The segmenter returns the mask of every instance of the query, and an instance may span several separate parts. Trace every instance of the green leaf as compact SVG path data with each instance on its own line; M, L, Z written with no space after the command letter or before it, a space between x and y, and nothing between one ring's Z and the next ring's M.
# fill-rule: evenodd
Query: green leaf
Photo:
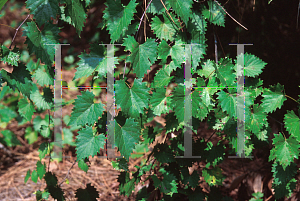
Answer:
M2 55L0 58L1 61L10 65L18 66L18 62L20 58L20 53L18 48L14 47L14 49L12 50L8 49L6 46L2 45L1 48L0 54Z
M63 10L62 19L63 20L72 25L76 28L76 31L79 36L81 32L87 17L83 3L79 0L65 0L66 6Z
M135 186L135 179L130 179L129 174L128 172L121 172L118 177L118 180L116 180L120 183L119 187L120 193L121 195L125 195L127 196L131 195L133 190L134 190Z
M212 77L216 74L215 73L214 62L208 59L209 60L207 60L201 65L202 67L202 69L197 70L197 72L200 76L204 76L205 78Z
M53 85L54 83L54 69L46 65L42 65L34 72L33 77L34 78L36 79L38 84L42 86L47 85Z
M31 176L32 181L35 183L37 183L38 178L38 174L36 170L33 170Z
M112 165L112 167L116 170L120 171L122 170L129 171L128 166L128 164L125 158L120 158L116 161L111 161Z
M242 74L242 72L244 72L244 76L253 77L257 76L262 73L262 69L266 66L267 63L264 62L260 59L254 55L253 55L246 53L245 55L243 54L238 55L237 59L236 61L235 59L236 64L234 68L237 72L237 67L239 67L240 70L241 68L241 66L238 66L237 62L238 58L239 59L244 56L244 71L241 71L241 74L238 75L241 76Z
M0 10L1 10L3 6L4 6L7 1L8 0L0 0Z
M41 161L37 161L36 165L37 167L37 173L40 179L42 179L44 175L46 172L46 164L45 163L43 164L42 165Z
M216 94L218 95L217 99L219 99L219 104L221 105L222 111L226 112L230 115L228 116L236 118L236 96L232 94L227 93L222 90Z
M24 179L24 183L26 184L28 180L31 176L31 170L29 169L26 174L25 178Z
M45 156L47 154L50 152L50 148L48 143L44 142L39 146L38 153L39 151L39 157L41 161Z
M246 124L248 124L250 128L250 129L253 133L257 135L259 133L263 126L267 124L267 115L264 111L263 113L263 108L261 107L257 104L256 103L253 107L253 112L251 112L250 117L250 122L247 122L246 120Z
M116 145L122 156L124 156L128 162L129 158L140 138L139 136L140 130L137 122L136 122L131 118L127 118L125 124L121 127L114 119L115 123L108 124L109 129L114 130L115 130L115 137L114 135L115 140L114 140ZM114 129L113 125L115 125ZM111 137L110 135L109 138Z
M166 69L160 69L156 74L154 78L154 84L155 88L159 88L165 86L167 86L173 77L169 75Z
M31 90L30 90L34 83L32 82L30 72L27 70L23 64L19 64L19 65L16 69L15 67L12 73L9 73L3 69L1 69L1 74L3 81L6 81L8 86L13 90L17 89L16 88L25 96L29 98L30 96Z
M52 1L44 0L27 0L26 3L26 8L30 10L31 12L29 13L33 14L36 20L39 25L40 26L52 18L56 19L56 16L59 12L59 1L57 0L50 0Z
M82 91L82 95L78 95L76 100L75 101L70 120L68 125L79 125L83 126L86 124L91 125L98 120L98 117L101 117L104 110L104 106L101 102L99 103L94 103L94 96L95 96L92 92L88 91Z
M87 172L89 168L89 167L86 163L84 159L80 159L78 162L78 167L82 170L87 173Z
M293 112L295 111L287 111L287 114L284 115L284 122L286 130L299 141L300 141L300 120L298 116Z
M131 0L128 5L124 7L121 2L121 0L117 0L115 1L108 1L104 4L108 7L102 12L104 13L103 17L107 22L107 31L108 29L110 36L111 34L111 43L113 43L121 38L125 36L125 32L133 19L133 16L136 11L136 7L137 3L135 3L135 0Z
M78 131L79 135L76 136L76 147L77 161L79 161L81 159L87 158L90 156L95 156L100 149L100 148L104 148L105 142L106 137L102 134L96 135L93 134L93 130L92 127L88 126L87 127L82 129L83 130Z
M33 127L28 127L25 129L25 133L24 137L28 142L28 144L32 144L37 141L38 137L38 136L37 132L33 131L32 128Z
M128 38L125 38L124 41L123 46L125 46L125 51L130 51L131 53L128 59L129 63L130 61L132 66L133 64L133 71L139 78L144 77L144 74L147 73L147 70L150 70L150 66L156 61L157 57L157 44L154 39L148 39L145 43L140 45L132 36L128 36Z
M263 97L261 107L265 109L263 110L267 113L273 112L274 111L278 108L280 109L286 99L283 92L284 89L283 86L278 83L276 86L270 86L270 89L265 89L263 94L262 95Z
M43 88L43 94L44 95L40 94L38 87L36 85L32 85L34 86L31 88L30 100L31 99L37 107L39 109L40 109L44 110L53 108L54 104L53 100L54 98L52 91L50 88Z
M2 132L1 130L1 135L2 133L3 137L4 138L0 137L0 142L5 145L10 147L18 145L21 145L20 141L18 139L14 133L12 131L8 130L3 130Z
M170 13L170 14L172 18L175 22L175 25L169 16L165 12L163 15L163 20L162 22L158 16L154 16L152 19L151 28L154 32L155 35L161 40L165 39L167 42L168 40L172 41L175 39L174 36L177 31L180 27L180 22L176 19L174 14Z
M207 9L207 8L202 11L202 15L207 19L208 19L209 22L219 26L225 27L225 13L223 9L215 2L211 0L209 0L208 3L209 9Z
M76 190L76 196L74 197L78 198L78 201L91 200L89 201L97 200L98 197L99 199L99 193L96 189L95 187L91 186L91 184L87 184L87 187L84 189L80 188Z
M54 60L55 50L55 46L52 44L60 44L59 41L59 28L55 25L50 23L46 23L42 31L39 31L35 22L31 21L32 22L26 22L27 26L24 26L23 36L27 37L25 42L28 46L29 52L30 54L35 53L35 54L42 62L51 67Z
M171 48L164 39L159 45L158 50L158 59L162 59L161 63L164 64L166 63L167 59L167 58L170 54L175 65L176 66L182 66L180 65L184 62L184 58L185 50L182 41L176 41L175 46L174 44Z
M0 122L7 122L7 123L11 121L12 119L17 117L17 113L8 107L0 104L0 117L1 121Z
M191 15L191 10L193 2L193 0L180 0L182 1L174 0L167 0L172 8L176 11L175 12L182 20L187 26L188 22L188 21Z
M170 108L171 102L170 97L166 97L166 89L162 87L162 88L157 89L155 93L154 91L153 94L150 100L150 104L151 104L153 108L152 109L154 114L158 116L160 116L162 114L168 113L171 108L171 106ZM167 103L165 106L165 102Z
M26 98L22 98L18 103L18 110L19 114L23 117L28 121L29 121L32 119L32 115L37 111L34 109L34 105L30 102L28 102Z
M214 66L216 70L216 73L218 78L221 82L224 87L226 86L231 87L235 87L236 76L234 73L233 69L234 65L233 65L231 60L226 58L225 59L221 58L223 59L220 59L218 66Z
M183 184L187 185L189 182L189 186L193 187L191 188L196 188L199 184L198 185L199 179L199 175L195 169L191 175L189 174L189 170L186 166L185 168L181 169L181 177Z
M298 158L300 152L299 150L300 146L298 142L295 137L291 136L288 139L284 138L282 134L274 134L273 144L274 146L270 152L269 161L273 160L277 161L281 166L282 164L284 171L287 166L288 166L293 162L294 158Z
M66 128L63 128L63 144L67 144L73 146L75 146L75 142L73 142L73 134L71 130Z
M175 114L179 122L183 122L185 114L184 116L185 108L188 113L191 109L193 114L189 114L194 117L202 120L207 116L208 112L208 108L200 98L200 95L198 90L193 91L187 98L188 100L192 99L192 108L188 108L185 104L185 86L181 84L176 87L172 97L171 96L172 101L171 102L173 106L173 111L175 111Z
M115 86L116 103L118 108L120 108L121 107L123 112L128 113L128 115L134 118L138 118L140 113L144 113L144 108L148 108L149 95L148 90L149 90L147 87L145 82L142 82L142 78L138 79L135 79L135 80L132 87L130 88L127 86L124 80L117 80Z

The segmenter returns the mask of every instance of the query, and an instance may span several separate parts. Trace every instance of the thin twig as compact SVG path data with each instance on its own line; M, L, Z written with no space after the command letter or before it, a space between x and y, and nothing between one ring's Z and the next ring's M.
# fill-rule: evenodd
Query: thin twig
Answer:
M166 11L169 16L175 25L177 26L173 19L169 13L168 10L162 0L160 0ZM181 30L183 33L182 27Z
M137 34L141 25L142 21L147 9L148 9L149 6L152 1L153 0L150 0L150 1L147 7L146 8L146 9L143 14L140 20L139 26L137 32L136 33L136 37L137 35Z
M215 31L214 32L214 36L215 50L215 61L218 66L218 58L217 45L217 41Z
M223 10L227 15L239 25L246 30L248 30L248 29L236 20L222 7L216 0L213 1L216 2Z
M70 172L70 171L76 163L76 161L74 161L72 165L69 169L66 175L62 181L58 186L62 186L61 185L65 180L68 176Z
M10 46L9 48L10 50L13 43L17 33L20 28L25 22L29 17L30 15L29 13L23 22L22 22L18 28L17 28L12 41Z
M299 18L300 4L300 0L299 1L298 7L297 20L296 29L298 29L298 22Z
M145 43L146 41L146 17L144 20L144 33ZM144 0L145 4L145 12L144 12L145 14L147 9L146 6L146 2L147 4L146 0ZM146 13L145 15L147 16Z

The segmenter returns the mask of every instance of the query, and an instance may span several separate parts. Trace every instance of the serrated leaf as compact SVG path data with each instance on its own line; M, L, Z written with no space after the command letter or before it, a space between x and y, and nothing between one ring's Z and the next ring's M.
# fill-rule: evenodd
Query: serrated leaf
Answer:
M207 10L207 8L202 11L203 16L207 19L208 19L209 22L214 24L220 26L224 27L225 25L225 13L221 7L215 2L211 0L209 0L208 3L209 8Z
M147 70L150 70L150 66L156 61L157 57L157 44L154 39L148 39L145 43L141 44L137 43L133 36L128 36L128 38L125 38L124 41L123 46L125 46L125 50L128 51L128 49L131 53L128 59L128 61L130 61L133 66L133 72L136 73L137 77L139 78L144 77L144 74L147 73Z
M246 124L250 124L249 125L250 130L255 134L257 135L261 129L262 129L263 125L267 123L267 114L263 112L263 108L262 108L257 104L256 103L253 107L253 112L251 112L250 117L250 122L248 123L246 120Z
M166 89L162 88L160 88L155 91L157 92L153 92L153 94L150 100L150 104L151 104L153 108L152 109L154 114L158 116L160 116L162 114L168 113L171 108L170 106L171 102L170 97L166 97ZM167 103L165 106L165 102Z
M222 110L227 112L230 116L231 117L236 117L236 96L235 96L232 94L227 93L223 91L221 91L217 93L218 97L216 98L219 100L219 104L221 105Z
M37 173L40 179L42 179L44 175L46 172L46 164L45 163L43 164L42 165L41 161L37 161L36 165L37 169Z
M76 147L77 161L81 160L79 159L84 159L89 157L90 156L94 157L100 150L100 148L104 149L105 141L106 137L102 134L96 135L93 134L93 130L92 127L88 126L78 131L79 135L76 136Z
M114 139L116 145L122 156L128 161L130 156L133 151L140 138L139 137L140 130L137 122L134 122L133 118L128 118L125 123L122 127L115 121L115 128L113 128L113 123L112 123L108 125L109 129L114 130L115 130L115 134Z
M81 32L83 27L86 20L87 15L83 4L80 0L65 0L66 6L64 9L62 16L62 19L75 27L76 29L77 34L80 35Z
M43 88L43 94L44 95L40 94L38 87L36 85L32 85L34 86L31 88L30 100L31 99L37 107L39 109L45 110L47 109L51 109L54 105L53 97L54 99L54 97L51 89L47 87L48 88Z
M25 129L25 133L24 137L28 142L28 144L31 144L37 141L38 137L38 136L37 132L33 131L32 128L33 127L28 127Z
M42 31L39 31L35 22L31 21L26 23L27 26L24 26L23 36L27 37L25 42L28 46L29 52L30 54L35 53L36 56L44 63L49 66L52 66L54 59L55 52L55 48L53 44L59 44L59 29L56 25L48 23L46 23Z
M221 58L219 63L217 67L214 65L218 79L219 79L223 86L234 87L235 87L235 83L236 77L233 70L234 65L233 65L231 60L226 58L225 59Z
M286 99L283 92L283 86L278 83L275 87L272 87L272 90L266 89L265 89L263 94L262 95L263 97L261 107L265 109L263 110L267 113L269 113L274 111L278 108L280 109Z
M145 82L142 82L142 78L138 79L135 79L133 85L130 89L123 80L117 80L115 86L116 103L119 109L121 107L123 112L127 112L129 116L135 118L139 117L139 114L144 112L144 108L148 108L149 95L148 90L149 90L147 87Z
M199 180L199 176L200 177L198 173L194 170L192 174L190 176L188 168L186 167L181 170L181 176L183 184L187 185L189 182L189 186L193 187L191 188L196 188L199 184L198 185Z
M31 176L31 170L29 169L26 174L25 178L24 179L24 183L26 184L28 180Z
M236 72L238 67L241 69L241 66L238 66L237 62L237 60L244 56L244 71L240 71L244 73L244 76L253 77L257 76L262 73L262 69L266 66L267 63L264 62L260 59L254 55L246 53L244 54L246 55L242 54L238 55L236 62L235 68ZM243 75L241 74L237 75L239 76Z
M38 151L39 153L39 157L41 161L45 156L47 154L48 154L50 149L49 148L49 144L45 142L43 142L39 147Z
M168 75L168 72L164 69L160 69L157 73L154 78L154 84L155 88L159 88L165 86L167 86L173 77L173 76Z
M0 58L1 61L10 65L18 66L18 62L20 58L20 53L18 48L14 47L14 49L12 50L8 49L6 46L2 45L1 50L1 52L0 52L2 56Z
M118 177L118 180L116 180L120 183L119 187L120 193L121 195L125 195L127 196L131 195L133 190L134 190L135 186L135 179L130 179L129 174L128 172L121 172Z
M176 14L181 18L183 22L187 25L189 18L191 15L191 10L193 2L193 0L180 0L182 1L174 0L167 0L172 8L174 9Z
M18 110L19 114L23 117L28 121L29 121L32 119L32 115L37 111L34 109L34 105L30 102L27 101L27 99L23 98L18 102Z
M202 67L202 69L197 70L197 72L200 76L204 76L205 78L212 77L216 74L215 73L214 62L208 59L209 60L207 60L201 65Z
M182 41L176 41L175 46L174 44L171 48L164 39L158 46L158 59L162 59L161 63L164 64L166 63L167 59L168 56L171 55L173 61L175 66L182 66L180 65L184 62L184 58L185 50Z
M131 0L128 5L124 7L121 2L120 0L115 0L117 1L108 1L104 4L108 7L102 12L104 13L103 17L107 22L107 31L108 29L110 36L111 34L111 43L113 43L118 40L124 36L125 32L133 19L133 16L136 11L137 2L135 4L135 0Z
M79 188L79 189L76 190L76 196L74 197L78 198L78 201L91 200L89 201L97 200L98 197L99 199L99 193L94 186L91 186L91 184L87 184L86 188L84 189Z
M29 98L30 96L31 91L30 90L34 83L32 82L30 72L27 70L26 69L24 65L20 64L19 65L16 69L15 67L12 73L9 73L3 69L1 69L1 72L2 80L7 82L7 86L8 86L13 90L17 89L16 88L25 96Z
M59 13L59 1L57 0L50 0L52 1L46 0L27 0L26 3L26 8L29 9L34 16L36 20L39 25L40 26L49 20L50 20L51 17L55 19L57 14Z
M299 141L300 141L300 120L298 116L293 112L295 111L287 111L287 114L284 115L284 122L286 130Z
M36 79L38 84L42 86L47 85L53 85L54 83L54 72L52 68L47 66L48 65L42 65L34 72L33 77L34 78Z
M85 163L84 159L80 159L78 162L78 167L82 170L87 173L87 172L89 168L89 166Z
M299 150L300 146L297 140L292 136L291 135L288 139L284 138L282 134L274 134L273 144L274 146L270 152L269 161L274 160L278 162L282 166L284 170L288 166L293 162L294 158L298 158L300 152Z
M163 5L160 0L152 0L152 1L149 7L146 12L148 13L157 14L163 14L161 13L165 12L165 9ZM162 0L162 1L168 10L170 9L170 5L169 4L166 0Z
M164 20L162 22L158 16L154 16L152 19L151 28L154 32L155 35L161 40L165 39L167 42L168 40L172 41L175 39L174 36L179 28L180 28L180 23L173 13L169 13L174 21L175 21L175 25L174 23L169 16L165 13L162 15Z
M88 91L82 91L82 95L78 95L76 100L75 101L70 120L68 125L75 125L75 126L79 125L83 126L86 124L91 125L95 123L98 119L98 117L101 117L104 110L104 106L101 102L99 103L94 103L94 96L95 96L92 92Z
M11 121L12 119L17 117L17 113L13 110L6 106L0 104L0 116L1 122L5 122L7 123Z
M163 192L165 194L170 194L171 196L175 193L178 193L177 188L178 188L177 185L176 178L172 173L166 172L167 173L163 174L164 179L162 180L160 184L160 188L161 192Z
M128 164L125 158L121 158L116 161L111 161L112 165L112 167L116 170L120 171L122 170L129 171L128 166Z

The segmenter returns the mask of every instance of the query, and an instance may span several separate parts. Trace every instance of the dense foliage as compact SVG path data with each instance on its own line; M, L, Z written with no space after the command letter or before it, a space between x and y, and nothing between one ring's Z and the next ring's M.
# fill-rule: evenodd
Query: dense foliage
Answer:
M271 133L266 115L281 108L286 98L283 86L279 84L265 88L259 76L267 64L251 53L239 54L236 59L224 58L214 60L204 59L207 47L206 40L207 26L225 26L225 10L217 1L169 0L148 0L146 13L141 20L136 17L137 9L145 8L144 1L138 0L123 1L119 0L106 1L102 20L98 27L99 31L108 31L110 44L119 43L127 53L114 57L113 62L115 66L122 64L126 71L114 83L116 108L121 110L112 122L107 117L108 110L103 103L95 103L93 91L85 90L75 100L71 118L64 118L64 122L71 128L64 128L64 144L75 145L78 165L84 172L88 170L88 157L97 155L101 149L105 149L105 140L110 137L106 135L107 130L114 130L114 142L123 157L112 161L113 168L119 170L120 194L130 195L139 182L150 181L150 187L141 189L136 200L158 199L163 200L178 200L185 197L189 200L233 200L221 195L216 187L221 185L225 178L219 165L225 159L225 154L234 155L239 152L237 140L238 111L244 110L245 116L245 128L244 155L250 157L255 147L268 146ZM59 44L59 34L64 22L74 26L79 36L82 32L87 16L87 10L93 8L93 0L26 0L26 6L35 19L25 23L22 27L29 53L36 56L38 61L31 60L26 63L20 61L20 51L16 48L10 49L2 44L1 49L1 61L14 66L13 72L9 73L2 69L0 73L0 100L8 93L17 92L19 99L17 113L4 104L0 105L0 122L8 122L19 115L26 121L31 121L33 113L54 109L53 89L54 79L53 65L55 54L55 47L47 44ZM274 179L272 184L276 199L290 196L296 184L295 176L298 169L293 160L298 159L300 144L300 116L293 111L287 111L284 117L284 124L288 133L279 133L274 135L269 160L273 162L272 170ZM108 58L105 44L101 38L90 45L90 51L80 53L74 80L92 76L92 80L106 79ZM49 195L58 200L64 200L64 194L54 173L48 172L45 164L38 160L35 170L26 172L25 183L30 177L35 183L38 179L45 179L47 188L36 193L37 199L48 199ZM208 139L194 137L192 149L193 155L202 158L178 158L184 155L184 135L187 119L191 119L193 136L197 136L200 123L205 120L221 139L215 147ZM48 114L43 120L39 115L33 120L34 130L45 138L51 138L53 129L53 118ZM80 200L95 200L99 194L93 186L87 185L86 189L78 189L75 196ZM17 146L19 142L10 130L1 130L0 142L7 146ZM51 154L54 143L43 142L39 148L40 160ZM129 157L143 157L147 156L133 172L128 169ZM156 116L162 116L166 119L166 126L144 126ZM238 79L240 76L238 68L244 70L245 83L242 94L237 93ZM152 66L159 66L153 81L148 82L144 80ZM204 192L199 185L201 175L210 187L211 193ZM202 161L207 165L200 171L189 172L189 168ZM29 127L25 137L31 144L37 137ZM186 68L187 64L191 64L191 79L186 79ZM239 96L244 96L245 100L241 106L237 100ZM154 139L161 135L165 136L164 140L158 143ZM259 200L263 195L254 194L253 200ZM147 19L147 27L141 27L142 20ZM242 56L244 61L244 66L237 65ZM78 130L74 144L72 132ZM130 74L135 74L133 82L129 82ZM233 148L226 149L225 142ZM187 104L186 99L192 100L191 104ZM155 146L149 150L151 143ZM186 90L192 90L187 95ZM145 154L132 154L136 152Z

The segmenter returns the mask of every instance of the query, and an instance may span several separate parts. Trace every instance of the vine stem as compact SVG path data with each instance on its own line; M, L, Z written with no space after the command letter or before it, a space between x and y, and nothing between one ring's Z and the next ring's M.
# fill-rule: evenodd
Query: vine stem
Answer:
M76 163L76 161L74 161L72 165L69 169L66 175L62 181L58 186L62 186L61 185L65 180L68 176L71 170ZM50 166L50 165L49 164L49 166Z
M139 30L143 19L147 9L148 9L149 5L151 4L152 0L150 0L150 1L147 7L146 8L146 9L143 14L140 20L139 26L137 32L136 33L136 37Z
M28 14L24 21L20 24L18 28L17 28L13 38L10 46L9 49L11 49L11 47L15 39L17 33L20 28L25 22L28 18L29 18L30 14Z
M216 0L213 1L218 4L229 17L233 20L239 25L246 30L249 30L247 28L240 23L229 14Z
M293 98L287 95L284 95L287 97L291 99L297 103L300 104L300 103Z

